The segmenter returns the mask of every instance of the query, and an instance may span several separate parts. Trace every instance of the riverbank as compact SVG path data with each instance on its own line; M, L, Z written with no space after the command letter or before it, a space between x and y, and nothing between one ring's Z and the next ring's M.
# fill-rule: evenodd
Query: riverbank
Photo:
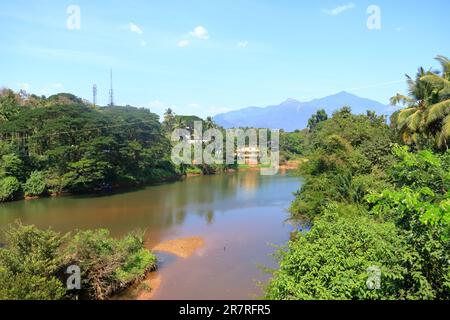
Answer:
M146 278L149 273L157 269L157 257L149 250L144 247L144 234L137 232L130 233L120 238L111 237L109 231L105 229L88 230L62 234L50 229L39 229L32 225L24 225L17 222L4 231L5 245L1 250L0 269L2 274L0 278L0 299L13 300L21 299L38 300L105 300L119 292L123 291ZM82 277L78 286L70 279L83 270ZM10 260L6 257L16 257ZM70 277L64 274L74 275Z
M128 288L117 294L113 299L118 300L151 300L161 285L163 278L156 268L154 269L143 278ZM186 259L192 256L196 252L205 246L205 239L199 236L193 236L195 237L179 238L170 240L159 243L149 248L147 245L147 249L153 252L161 252L170 254L182 259Z
M87 192L73 193L65 191L59 192L47 193L37 196L26 196L18 197L13 200L2 202L4 203L22 201L32 201L47 198L55 198L75 196L81 196L112 195L119 192L123 192L136 190L147 187L167 183L175 182L180 180L185 176L178 174L172 174L174 175L169 175L155 179L150 179L146 182L129 184L131 183L114 184L102 189L92 190L91 192Z
M303 164L303 163L307 162L307 159L300 159L291 160L284 162L279 165L279 169L280 171L293 170L298 169L299 165ZM264 168L270 168L270 165L258 164L253 165L251 164L244 164L238 166L238 170L243 171L253 171L260 170Z
M80 195L82 196L111 195L120 192L132 191L151 186L167 183L175 182L186 178L210 175L217 175L233 173L237 171L254 171L271 167L268 165L259 164L255 165L246 164L237 166L237 170L232 168L210 174L203 173L199 168L188 170L184 175L176 174L167 175L154 179L149 179L148 181L140 183L119 183L107 186L102 189L98 189L87 192L76 193L65 191L51 193L47 192L41 195L27 196L23 194L22 196L16 196L13 200L1 202L2 203L21 201L32 201L50 197L54 198L76 196ZM306 159L298 159L294 160L290 160L279 165L279 171L293 170L297 169L300 164L306 162Z
M146 299L149 294L155 299L249 299L262 294L254 279L265 282L268 278L257 266L262 265L272 268L276 267L271 255L276 250L267 244L283 245L288 240L294 227L284 222L288 218L286 210L293 199L293 192L297 190L301 180L291 175L279 175L264 177L257 171L244 171L217 175L208 175L184 179L171 183L164 183L126 192L119 192L102 196L82 196L47 198L34 201L22 201L2 204L0 212L0 225L6 226L19 219L25 224L45 229L51 226L54 231L65 233L77 230L95 230L101 228L110 230L111 238L120 239L133 230L146 230L145 249L151 249L169 240L201 237L204 241L204 246L196 245L196 250L186 258L162 251L154 252L158 258L158 271L151 273L135 287L148 287L141 299Z

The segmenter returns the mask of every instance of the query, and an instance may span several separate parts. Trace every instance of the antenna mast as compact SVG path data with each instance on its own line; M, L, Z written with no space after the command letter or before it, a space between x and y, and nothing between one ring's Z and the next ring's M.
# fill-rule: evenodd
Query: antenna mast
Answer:
M97 102L97 86L95 83L93 86L93 105L96 106Z
M110 101L109 106L114 106L114 101L113 84L113 79L112 68L110 71L110 86L109 99Z

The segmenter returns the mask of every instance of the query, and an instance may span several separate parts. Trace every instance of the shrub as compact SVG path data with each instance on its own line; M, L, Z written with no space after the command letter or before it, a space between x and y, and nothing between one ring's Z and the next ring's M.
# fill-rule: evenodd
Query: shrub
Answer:
M438 194L444 194L450 190L450 152L445 155L439 155L427 150L420 151L416 153L409 152L409 148L405 146L404 147L394 146L393 152L398 161L392 168L391 172L394 180L399 187L406 186L414 188L428 187Z
M111 238L107 230L87 231L79 232L73 237L69 234L62 236L51 230L40 230L32 226L26 226L18 223L5 231L6 247L0 249L0 299L23 299L41 300L70 299L74 293L77 298L100 299L105 299L118 290L126 287L141 279L149 271L156 267L156 257L143 246L143 234L133 233L119 240ZM70 265L77 265L82 270L82 291L71 292L67 291L61 279L63 271Z
M67 247L66 264L75 264L79 266L82 272L82 283L83 293L87 298L104 300L115 292L126 287L137 280L156 267L156 257L143 247L143 235L135 233L127 236L121 240L117 240L109 237L109 231L103 229L94 231L81 231L77 233Z
M434 298L443 299L450 299L450 293L450 204L449 197L443 200L437 198L433 191L427 187L415 190L405 187L398 191L388 189L379 194L373 194L367 197L368 201L372 205L371 212L375 216L394 221L405 235L410 248L410 267L414 272L426 275L426 281L432 285Z
M0 157L0 177L14 176L20 178L23 172L23 163L21 159L16 154L12 153L13 154L7 154Z
M7 177L0 180L0 202L2 202L12 200L17 196L17 194L20 190L21 186L17 178L13 177Z
M349 209L340 210L337 206L326 210L323 216L317 220L311 230L306 233L298 233L295 239L290 241L285 249L278 251L278 257L280 266L279 270L273 272L273 278L267 286L265 298L270 299L306 300L315 299L401 299L429 298L434 297L430 286L422 274L411 274L405 267L405 261L409 256L409 249L393 223L378 223L368 217L353 214L348 216L344 214ZM369 276L368 269L374 267L381 269L380 290L368 290L367 283Z
M189 166L186 170L186 174L199 175L201 175L203 172L201 168L197 166Z
M57 233L50 230L43 231L38 229L33 226L24 226L19 223L11 227L5 232L6 242L6 247L0 250L0 299L16 299L49 300L60 299L64 297L66 291L62 283L57 277L57 273L62 263L61 245L65 239Z
M39 196L43 194L46 190L46 185L44 176L42 172L34 171L30 176L26 182L23 188L26 196Z

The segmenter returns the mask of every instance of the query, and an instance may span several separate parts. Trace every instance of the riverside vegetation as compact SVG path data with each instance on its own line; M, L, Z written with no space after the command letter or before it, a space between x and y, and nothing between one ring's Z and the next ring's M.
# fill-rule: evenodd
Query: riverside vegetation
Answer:
M51 230L40 230L32 226L26 226L18 223L6 230L6 247L0 249L0 299L19 299L42 300L71 299L106 299L115 293L142 279L150 271L156 269L156 258L151 252L144 248L142 233L132 233L121 239L110 238L108 230L84 231L79 231L74 234L61 235ZM66 272L68 267L74 265L80 267L81 290L69 290L66 285L67 277Z
M294 234L291 241L277 253L280 269L272 271L274 276L266 288L265 299L450 299L450 153L447 148L450 137L450 61L439 55L438 60L442 65L442 72L425 72L422 67L415 78L407 77L409 92L407 96L397 94L392 100L392 104L405 103L406 107L394 113L389 127L384 118L369 112L365 115L353 115L350 108L345 107L335 113L329 119L320 112L310 120L310 129L302 132L302 155L310 160L299 168L299 173L306 180L290 208L292 218L309 225L309 231ZM380 287L376 290L369 290L367 284L370 267L381 270Z
M108 190L120 187L130 187L179 178L186 174L193 173L212 174L225 171L233 165L174 165L171 161L171 132L177 128L193 128L193 121L202 121L206 129L217 127L209 116L206 121L194 116L177 116L169 108L165 114L163 123L159 123L159 117L147 109L128 106L98 107L71 94L63 93L48 97L40 97L21 91L17 93L4 88L0 93L0 202L51 195L89 193Z
M392 100L393 104L404 103L406 107L393 114L389 126L385 118L370 112L364 115L353 115L349 107L343 107L330 117L322 110L311 118L306 130L280 134L282 159L307 158L297 171L305 180L290 208L292 219L308 226L307 231L294 233L290 242L276 253L280 265L265 288L266 299L450 299L450 153L447 148L450 135L450 64L447 58L439 56L442 72L425 72L422 67L415 78L408 77L409 95L397 94ZM167 135L175 126L188 127L195 117L176 116L168 109L163 124L159 123L157 116L146 110L129 107L97 108L71 95L62 94L47 98L4 90L0 96L0 201L5 201L48 194L92 192L124 185L136 185L182 175L194 171L208 173L225 169L194 166L176 167L169 160L170 142ZM0 299L63 299L78 298L103 299L140 279L157 265L154 255L143 247L142 234L132 234L120 240L110 238L107 230L81 231L63 236L55 232L18 224L6 231L6 246L0 249ZM64 270L72 264L80 265L82 271L83 291L76 293L68 291L64 285ZM368 270L375 267L381 271L380 287L376 290L368 290ZM215 125L208 118L205 127Z
M121 186L135 186L151 182L155 182L177 177L179 173L170 161L170 141L166 138L156 115L145 109L139 109L128 106L124 107L96 107L70 94L60 94L47 98L4 89L0 94L0 202L18 199L24 197L36 197L48 194L58 195L64 193L88 193L115 188Z
M193 170L208 174L227 170L228 166L209 166L205 165L177 166L170 161L171 142L170 137L172 129L189 127L192 121L204 121L196 117L175 116L169 108L162 124L157 115L145 109L140 109L129 106L97 107L73 95L65 93L47 97L40 97L21 91L17 93L5 88L0 93L0 202L53 195L91 193L110 190L120 187L131 187L179 178ZM109 237L109 230L90 230L61 235L51 230L40 230L32 226L24 226L19 223L4 231L5 242L0 249L0 299L105 299L140 280L150 271L156 268L156 257L143 246L143 235L135 232L119 240ZM70 291L66 289L65 271L69 265L76 265L81 268L82 291ZM206 127L215 126L209 117L204 123Z

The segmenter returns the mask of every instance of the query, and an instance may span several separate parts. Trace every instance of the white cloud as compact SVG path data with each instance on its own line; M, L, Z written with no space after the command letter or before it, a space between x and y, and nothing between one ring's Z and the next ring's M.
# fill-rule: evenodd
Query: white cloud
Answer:
M177 44L177 46L182 48L186 47L191 43L187 40L180 40Z
M209 35L207 30L202 26L197 26L194 30L189 33L190 35L190 36L203 40L207 40L209 39Z
M130 31L138 34L141 35L143 34L143 30L137 25L131 22L129 24L129 29Z
M246 48L248 46L249 42L247 41L242 41L238 42L237 46L240 48Z
M336 16L339 15L344 12L352 9L355 8L355 4L353 3L349 3L347 4L341 5L334 8L330 10L322 10L327 14L332 16Z

